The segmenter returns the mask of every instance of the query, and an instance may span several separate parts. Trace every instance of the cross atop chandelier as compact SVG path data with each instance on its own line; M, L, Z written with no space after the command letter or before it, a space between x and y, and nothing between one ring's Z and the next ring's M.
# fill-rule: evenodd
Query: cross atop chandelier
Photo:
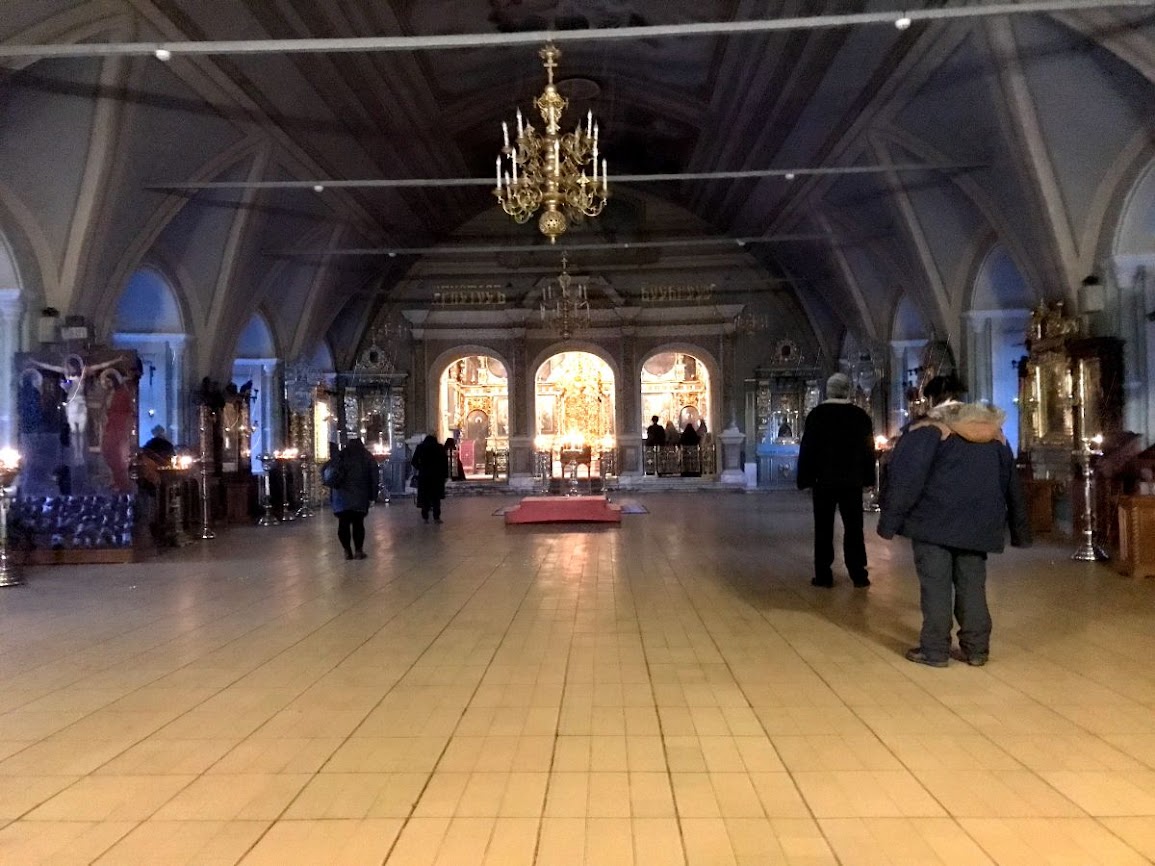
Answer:
M534 102L545 127L542 134L524 120L519 107L516 116L517 134L511 145L509 123L502 123L504 145L496 160L496 187L493 191L505 211L519 224L527 222L540 208L544 209L538 221L539 230L553 243L567 230L570 222L600 215L608 198L607 160L602 158L599 166L598 127L589 111L583 128L580 120L571 133L561 133L561 117L569 102L557 92L553 75L562 52L549 43L539 53L547 75L546 88Z
M561 272L554 281L547 283L543 289L540 305L540 309L542 321L554 329L562 339L568 339L580 330L590 325L590 310L585 283L573 284L573 277L567 272L568 259L563 255Z

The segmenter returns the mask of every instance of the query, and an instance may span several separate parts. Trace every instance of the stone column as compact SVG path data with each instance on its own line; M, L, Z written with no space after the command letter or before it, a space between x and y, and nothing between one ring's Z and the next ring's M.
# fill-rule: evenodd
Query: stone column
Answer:
M993 401L993 384L992 355L993 351L991 314L987 311L972 311L965 314L967 325L966 335L969 370L969 401Z
M642 475L643 461L641 403L641 383L637 359L637 349L636 328L631 323L621 329L621 375L624 381L618 384L618 393L623 395L623 404L619 410L620 425L616 435L620 476L627 478L636 478Z
M1110 324L1107 329L1123 340L1124 394L1124 428L1139 434L1148 445L1155 436L1155 402L1148 383L1155 381L1155 323L1148 318L1155 310L1155 254L1114 256L1106 273L1109 287L1107 307L1103 315Z
M890 341L891 353L891 416L892 432L897 433L907 421L905 391L907 378L906 371L913 366L910 362L911 355L922 350L927 341L923 340L894 340Z
M532 490L534 483L532 472L534 449L533 439L534 421L531 416L533 377L528 368L526 340L526 331L523 320L522 326L511 328L509 359L512 367L508 372L509 423L510 427L509 448L509 484L512 489Z
M14 378L14 356L21 348L21 329L24 305L20 290L16 288L0 288L0 446L15 447L17 442L16 389Z

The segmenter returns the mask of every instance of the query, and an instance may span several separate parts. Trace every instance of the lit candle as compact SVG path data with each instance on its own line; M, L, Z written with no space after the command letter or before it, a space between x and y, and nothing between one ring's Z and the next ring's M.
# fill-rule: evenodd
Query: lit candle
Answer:
M513 183L516 184L518 180L518 166L517 153L516 148L511 159L512 165L512 175Z
M509 148L509 131L508 124L503 121L502 124L503 137L504 147Z
M592 112L591 108L587 113L587 135L592 134L593 127Z
M501 186L501 159L499 155L496 159L496 183L498 188L502 187Z
M602 173L603 195L608 194L608 163L606 159L602 159Z
M555 168L560 171L560 141L556 139L554 141L554 154Z
M599 126L595 122L593 129L593 137L596 145L599 135Z
M516 119L518 132L518 136L519 140L523 135L523 120L522 115L519 107L516 112Z

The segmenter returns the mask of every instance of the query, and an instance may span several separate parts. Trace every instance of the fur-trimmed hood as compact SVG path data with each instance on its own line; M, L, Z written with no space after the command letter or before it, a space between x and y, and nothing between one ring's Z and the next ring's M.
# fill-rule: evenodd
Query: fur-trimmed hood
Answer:
M1005 418L1005 412L995 407L983 404L972 404L957 402L949 402L931 409L923 420L916 424L912 429L917 429L924 426L938 426L943 440L953 433L970 442L981 443L996 441L1005 443L1006 439L1002 431L1002 424Z

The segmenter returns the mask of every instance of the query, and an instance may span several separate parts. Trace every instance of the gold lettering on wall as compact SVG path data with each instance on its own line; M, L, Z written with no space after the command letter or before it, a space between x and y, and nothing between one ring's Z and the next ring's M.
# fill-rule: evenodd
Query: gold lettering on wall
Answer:
M507 304L507 296L501 284L435 284L432 299L433 306L500 306Z
M713 301L716 288L716 284L712 283L708 284L643 284L641 292L641 300L642 304L665 303L709 303Z

